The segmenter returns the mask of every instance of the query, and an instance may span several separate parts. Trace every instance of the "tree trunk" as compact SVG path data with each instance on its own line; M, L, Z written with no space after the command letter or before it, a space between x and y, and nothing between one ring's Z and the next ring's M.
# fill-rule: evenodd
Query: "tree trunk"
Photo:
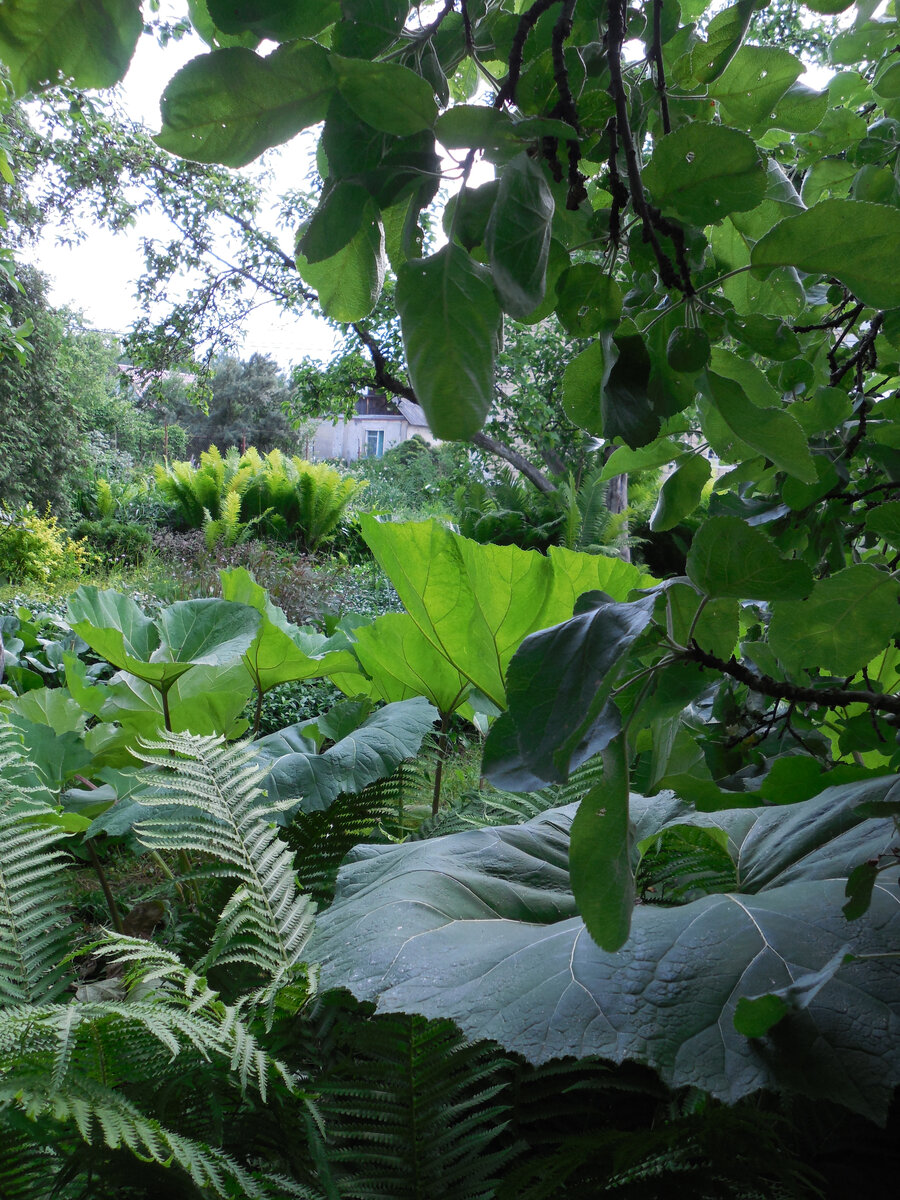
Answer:
M609 482L607 487L606 502L609 510L613 515L622 513L628 508L628 474L622 474L612 478ZM631 561L630 548L625 544L622 549L622 557L624 561ZM622 533L627 536L627 522L622 527Z

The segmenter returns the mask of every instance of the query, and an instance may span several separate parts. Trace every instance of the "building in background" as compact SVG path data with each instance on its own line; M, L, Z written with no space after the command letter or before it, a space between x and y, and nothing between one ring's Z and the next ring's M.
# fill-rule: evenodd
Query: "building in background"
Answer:
M387 450L417 435L433 445L436 440L429 429L424 412L418 404L402 398L388 397L380 391L368 391L357 400L355 413L349 419L341 417L334 421L320 421L309 444L308 456L314 461L326 459L341 459L349 463L368 457L382 457Z

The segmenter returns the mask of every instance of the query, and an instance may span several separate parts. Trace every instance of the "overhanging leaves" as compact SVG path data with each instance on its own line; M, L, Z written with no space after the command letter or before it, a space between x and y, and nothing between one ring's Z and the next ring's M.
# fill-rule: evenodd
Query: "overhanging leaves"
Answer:
M493 278L505 310L514 317L525 319L544 299L547 263L554 206L553 198L541 169L523 152L517 156L502 175L486 233L485 245L488 251Z
M412 383L436 437L468 439L480 429L492 403L494 361L502 333L502 315L487 270L477 264L457 245L447 245L429 258L413 260L400 268L397 279L396 300Z
M753 140L741 131L717 125L696 123L681 127L659 141L644 172L644 179L657 205L690 223L701 225L717 222L732 212L742 212L756 207L764 198L767 185L766 171Z
M243 47L220 49L193 59L174 76L163 93L161 104L163 128L156 140L163 148L182 157L236 167L246 165L270 147L286 141L300 131L324 119L335 84L326 49L313 42L296 41L285 44L264 58Z
M878 308L891 308L900 305L900 277L894 268L896 248L900 241L900 210L885 205L838 199L821 201L803 213L783 219L754 246L751 255L752 266L764 268L788 265L804 271L838 277L862 302Z

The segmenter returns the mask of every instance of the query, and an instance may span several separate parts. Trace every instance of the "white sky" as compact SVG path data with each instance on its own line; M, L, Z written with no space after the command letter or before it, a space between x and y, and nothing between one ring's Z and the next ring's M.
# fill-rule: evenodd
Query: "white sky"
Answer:
M134 228L116 235L98 226L75 246L59 245L51 229L42 239L34 257L38 266L51 278L51 302L83 311L90 325L122 335L140 312L134 294L135 282L144 267L139 240L147 235L170 239L172 227L164 219L141 216ZM250 315L244 325L243 356L257 352L270 355L285 367L307 355L323 361L330 357L338 341L335 331L322 320L307 314L294 319L281 314L274 303L267 303ZM159 98L168 80L185 62L209 48L192 33L162 49L151 36L142 36L121 91L123 104L130 115L156 133L160 127ZM292 149L296 147L296 158L303 164L300 173L305 173L305 148L299 140L287 149L277 169L285 191L298 176L291 169ZM314 140L314 134L300 136Z

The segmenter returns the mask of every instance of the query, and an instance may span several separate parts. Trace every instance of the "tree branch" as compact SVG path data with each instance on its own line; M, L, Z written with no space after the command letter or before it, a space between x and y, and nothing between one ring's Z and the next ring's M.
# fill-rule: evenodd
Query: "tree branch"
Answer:
M653 0L653 38L651 50L651 57L656 67L656 87L659 94L662 124L664 133L669 134L671 129L662 47L661 19L663 4L663 0Z
M841 707L862 702L872 710L900 716L900 695L877 693L863 690L843 688L819 688L795 684L787 681L779 681L769 676L754 672L732 657L728 661L711 655L692 642L684 658L719 671L744 684L753 691L776 699L783 699L792 702L806 702L829 707Z
M508 462L532 483L542 492L549 493L558 490L548 477L518 452L480 431L469 439L472 444Z

